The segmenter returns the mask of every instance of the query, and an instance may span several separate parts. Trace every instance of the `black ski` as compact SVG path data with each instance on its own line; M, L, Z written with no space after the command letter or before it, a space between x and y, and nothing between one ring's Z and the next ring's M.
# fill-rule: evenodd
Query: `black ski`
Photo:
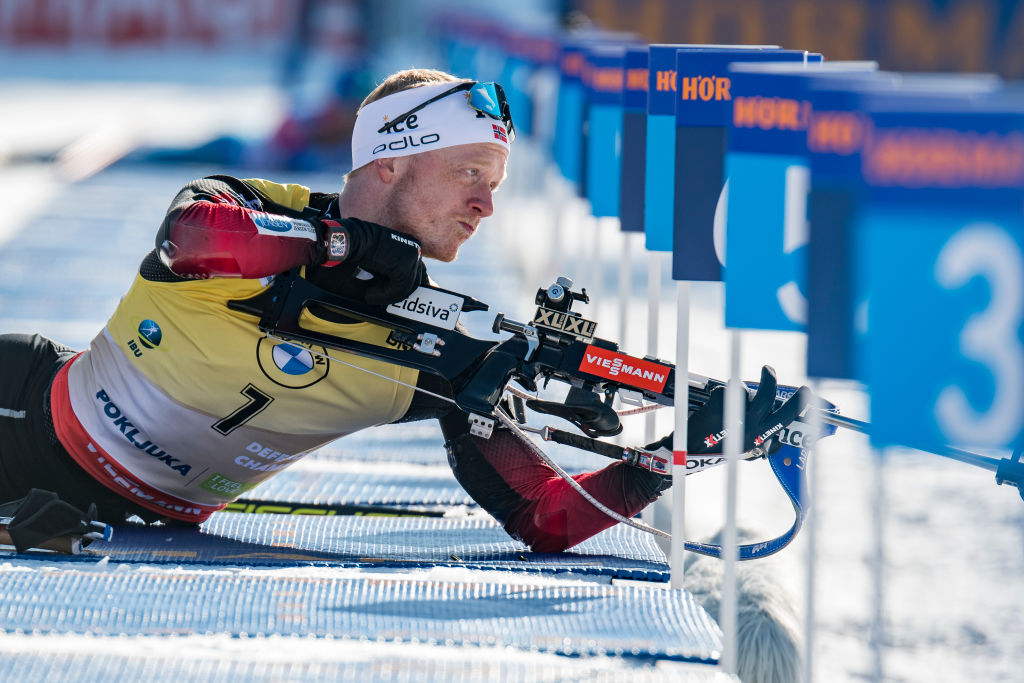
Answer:
M437 508L409 507L410 508L388 506L289 502L281 501L239 499L227 505L224 511L231 512L253 514L317 515L324 516L344 515L351 516L402 517L444 517L445 509Z

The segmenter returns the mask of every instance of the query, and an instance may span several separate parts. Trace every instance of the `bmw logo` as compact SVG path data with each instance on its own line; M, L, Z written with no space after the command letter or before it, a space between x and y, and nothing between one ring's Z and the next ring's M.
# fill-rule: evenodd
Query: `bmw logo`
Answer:
M294 376L306 374L313 368L314 358L308 349L288 343L283 343L273 347L272 356L275 364L281 371Z
M146 319L141 322L138 328L138 332L142 345L150 349L159 346L162 340L162 332L158 324L154 320Z
M328 373L329 365L321 355L326 355L327 349L321 346L315 346L294 342L283 342L275 343L267 337L262 337L257 343L257 362L264 375L276 384L289 388L299 389L313 385L322 380Z

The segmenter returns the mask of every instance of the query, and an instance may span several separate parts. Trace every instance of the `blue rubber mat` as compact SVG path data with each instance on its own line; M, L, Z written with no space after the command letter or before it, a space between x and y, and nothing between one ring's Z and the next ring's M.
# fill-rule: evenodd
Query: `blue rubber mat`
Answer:
M424 472L418 467L414 468L392 463L382 463L378 472L352 471L333 471L319 467L314 463L300 463L293 467L280 472L248 493L246 497L250 499L347 505L428 506L477 506L448 469L432 468Z
M525 663L506 652L487 650L488 660L477 659L466 661L458 656L467 651L461 648L450 658L434 660L389 654L385 657L373 657L357 654L339 661L274 662L228 661L223 658L198 660L136 656L45 654L0 654L0 679L14 681L60 681L64 683L94 683L98 681L144 681L148 683L240 683L279 683L283 681L328 681L340 683L373 683L399 680L408 683L465 683L481 681L600 681L604 683L736 683L738 679L724 674L709 666L680 664L656 666L652 663L625 662L617 667L608 666L608 658L565 658L549 663Z
M449 566L545 573L572 573L667 582L670 568L650 535L620 524L563 553L534 553L517 541L513 541L492 518L397 518L217 513L199 529L166 526L150 527L131 525L116 527L112 542L95 542L77 556L62 556L39 552L20 555L59 561L95 561L105 555L118 562L284 566L306 565L352 567L420 567ZM0 552L0 558L15 556L13 551Z
M6 570L0 593L0 624L5 632L113 635L227 634L238 636L295 635L450 646L489 646L565 655L634 657L714 663L721 649L721 631L686 591L630 586L586 584L532 585L508 583L471 583L400 578L322 578L239 573L70 570L60 571Z

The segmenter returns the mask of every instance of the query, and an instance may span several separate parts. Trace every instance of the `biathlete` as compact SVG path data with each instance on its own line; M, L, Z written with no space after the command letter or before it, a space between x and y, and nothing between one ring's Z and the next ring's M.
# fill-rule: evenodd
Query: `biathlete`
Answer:
M78 352L37 335L0 335L0 501L19 501L35 488L53 492L55 509L93 510L96 519L115 524L129 516L197 524L317 447L377 424L439 419L453 473L464 489L514 537L538 551L563 551L615 523L577 493L511 432L499 429L487 440L469 434L468 416L451 404L410 387L450 396L452 390L439 377L374 360L347 357L374 376L312 354L318 349L273 341L259 332L257 316L229 308L228 301L248 299L266 290L276 275L291 269L326 289L379 304L401 301L427 281L423 258L451 261L494 209L493 194L502 182L515 130L501 87L495 84L464 81L437 70L405 70L389 77L367 96L359 109L352 138L353 168L339 193L316 193L298 185L212 175L189 183L175 196L131 287L88 349ZM574 478L594 497L623 516L634 516L671 484L668 477L620 462ZM747 406L748 449L755 434L795 419L806 397L801 391L774 414L775 376L766 370L760 392ZM384 346L389 331L314 308L302 322L305 327ZM721 400L714 400L692 417L690 452L716 453L716 444L703 439L722 430ZM648 448L671 447L668 438Z

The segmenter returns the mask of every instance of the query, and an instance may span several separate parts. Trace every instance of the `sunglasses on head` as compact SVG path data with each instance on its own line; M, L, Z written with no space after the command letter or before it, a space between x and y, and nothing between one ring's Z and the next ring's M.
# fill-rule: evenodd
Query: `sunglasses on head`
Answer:
M510 143L515 139L515 132L506 97L502 88L499 84L492 82L463 82L429 99L388 122L376 132L381 133L393 132L394 128L405 121L412 115L434 102L456 93L465 92L468 105L477 112L477 116L486 116L502 122L507 130L507 136Z

